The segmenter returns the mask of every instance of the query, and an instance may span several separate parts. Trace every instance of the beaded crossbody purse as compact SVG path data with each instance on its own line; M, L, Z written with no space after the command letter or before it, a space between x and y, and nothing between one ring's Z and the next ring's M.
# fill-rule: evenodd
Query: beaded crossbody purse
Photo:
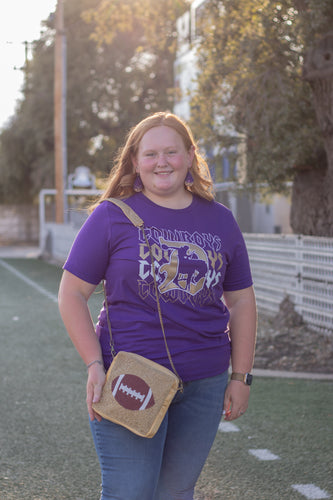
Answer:
M159 319L166 349L172 371L138 354L121 351L117 353L115 351L107 303L107 298L104 285L105 303L111 350L113 360L107 374L100 401L93 404L94 411L106 419L123 426L139 436L151 438L156 434L172 400L178 390L183 391L183 383L176 370L171 357L166 338L159 299L159 294L156 279L153 255L145 230L143 220L126 204L119 199L109 198L108 201L117 205L134 225L141 229L150 254Z

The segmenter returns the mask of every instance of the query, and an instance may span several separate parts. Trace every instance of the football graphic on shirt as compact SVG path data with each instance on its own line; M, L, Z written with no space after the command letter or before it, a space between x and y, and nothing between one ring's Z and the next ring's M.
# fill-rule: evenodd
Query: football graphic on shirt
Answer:
M131 410L143 410L152 407L155 403L152 390L144 380L137 376L132 374L121 374L112 381L111 387L113 396L118 403L126 409Z

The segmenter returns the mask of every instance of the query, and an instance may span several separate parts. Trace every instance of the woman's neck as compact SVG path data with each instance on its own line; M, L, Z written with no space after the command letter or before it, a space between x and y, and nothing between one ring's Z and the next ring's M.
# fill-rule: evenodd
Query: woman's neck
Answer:
M176 209L183 209L188 207L192 204L193 196L189 191L184 190L184 195L175 197L168 197L156 196L151 193L147 194L143 189L143 194L154 203L165 208Z

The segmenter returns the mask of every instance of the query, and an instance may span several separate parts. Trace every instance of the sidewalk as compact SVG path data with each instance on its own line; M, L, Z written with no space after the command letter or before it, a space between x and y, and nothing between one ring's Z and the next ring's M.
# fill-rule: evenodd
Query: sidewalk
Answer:
M255 377L259 376L260 377L265 377L288 378L301 379L318 380L333 380L333 374L314 373L310 372L306 372L284 371L276 370L258 369L254 368L252 372Z
M0 246L0 258L38 258L40 254L39 246L25 245L11 245L9 246Z

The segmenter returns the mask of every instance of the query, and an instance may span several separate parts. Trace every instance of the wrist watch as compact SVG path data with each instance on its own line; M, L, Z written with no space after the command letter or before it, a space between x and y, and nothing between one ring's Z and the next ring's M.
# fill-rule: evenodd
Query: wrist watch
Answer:
M231 375L231 380L233 380L240 381L249 386L252 384L253 376L252 374L248 373L242 374L244 373L239 373L233 372Z

